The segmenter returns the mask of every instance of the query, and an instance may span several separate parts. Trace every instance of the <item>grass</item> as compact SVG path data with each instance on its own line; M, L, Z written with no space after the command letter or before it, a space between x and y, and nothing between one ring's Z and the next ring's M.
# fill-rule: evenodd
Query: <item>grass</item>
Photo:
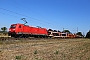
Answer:
M38 51L36 50L35 49L34 54L37 54Z
M16 60L20 60L21 58L21 56L16 56L15 58Z
M1 42L0 40L0 44L3 44L2 40Z
M90 39L59 39L51 40L53 39L49 40L46 40L42 39L40 40L26 40L18 41L20 40L14 41L13 40L7 41L1 41L0 44L1 42L0 47L0 58L1 56L0 60L90 60Z
M59 51L57 49L54 54L59 54Z
M35 60L36 60L44 60L40 58L40 59L39 58L35 58Z

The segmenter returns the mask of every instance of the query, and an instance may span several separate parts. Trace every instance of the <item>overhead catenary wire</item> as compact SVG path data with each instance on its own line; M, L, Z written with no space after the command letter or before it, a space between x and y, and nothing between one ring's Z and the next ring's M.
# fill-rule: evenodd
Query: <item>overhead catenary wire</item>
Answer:
M1 9L8 11L9 12L11 12L15 14L29 18L33 19L34 20L36 21L34 22L38 21L40 23L44 23L42 24L48 25L53 27L54 26L58 28L61 27L56 24L51 23L38 19L28 16L26 16L26 15L15 12L12 11L4 8ZM14 0L10 0L14 2L20 6L24 7L24 8L37 14L36 12L33 11L20 4ZM43 16L39 14L38 14L38 15ZM7 3L7 2L6 1L6 3ZM16 7L17 7L17 6L16 5ZM19 7L18 8L19 10Z
M21 14L17 12L15 12L11 10L9 10L5 8L3 10L5 10L6 9L6 11L14 13L15 14L25 17L25 18L31 18L31 19L34 19L30 21L35 21L35 22L38 21L39 23L43 23L43 24L52 26L52 27L55 26L55 27L59 28L60 26L57 25L58 22L53 24L53 23L49 23L49 22L34 18L33 17L27 16L25 14ZM26 9L33 12L36 14L39 15L43 17L42 15L37 13L38 12L32 11L31 9L29 9L23 5L22 5L14 0L10 0L16 3L16 4L18 4L19 6L14 6L14 7L16 7L17 9L20 9L20 7L24 7ZM14 17L22 18L17 16L11 15L12 16ZM5 14L5 13L1 12L2 14ZM6 2L8 4L8 2ZM13 5L12 5L13 6ZM20 7L19 6L20 6ZM7 14L8 15L8 14ZM10 14L9 14L10 15Z
M42 17L44 16L40 14L30 9L29 9L23 5L22 5L14 0L10 0L13 2L19 5L20 6L21 6L29 11L31 11L36 14ZM45 21L39 20L48 24L51 24L52 26L52 24L56 26L58 25L56 24L50 23ZM44 18L46 18L45 15ZM58 27L60 27L59 25ZM57 21L57 23L58 23L58 22Z
M0 13L11 17L11 16L15 18L20 18L20 17L12 15L2 12L0 12Z
M20 4L14 0L10 0L13 2L19 5L20 6L21 6L27 10L28 10L42 17L43 17L43 15L40 14L24 6ZM44 16L44 17L45 17L46 16Z
M25 17L25 15L22 15L22 14L5 9L8 9L0 8L1 9L21 16L24 16ZM12 17L14 17L14 18L16 17L20 19L21 17L15 16L15 15L11 15L4 12L0 12L1 14L7 15L7 16L10 16L10 17L12 16ZM32 19L31 21L33 21ZM27 17L27 16L26 16ZM35 21L34 22L35 22Z
M29 18L31 18L37 21L38 19L33 18L22 14L15 12L12 11L4 8L0 8L1 9L12 13L22 16ZM40 21L41 24L41 22L46 25L54 26L55 25L47 24L44 22ZM4 12L4 14L5 14L5 13Z
M52 24L47 22L39 19L34 18L29 16L25 16L26 15L20 14L16 12L11 11L12 12L16 14L17 14L34 19L34 20L37 20L41 22L44 22L45 24ZM36 14L40 15L41 17L42 15L39 14L27 8L24 6L13 0L10 0L12 1L20 6L22 6L24 8L35 13ZM20 9L19 7L16 6L17 9ZM6 1L7 4L8 4ZM5 1L4 1L5 2ZM14 6L15 7L15 6ZM10 10L9 11L10 11ZM54 24L53 25L54 25Z
M13 15L2 12L0 12L0 14L2 14L7 16L16 18L20 19L22 17L20 17ZM31 21L32 21L32 20L31 19ZM35 22L35 21L34 20L34 22Z
M15 14L19 15L30 18L36 20L38 19L36 19L25 15L12 11L4 8L0 8L1 9L6 11L11 12Z

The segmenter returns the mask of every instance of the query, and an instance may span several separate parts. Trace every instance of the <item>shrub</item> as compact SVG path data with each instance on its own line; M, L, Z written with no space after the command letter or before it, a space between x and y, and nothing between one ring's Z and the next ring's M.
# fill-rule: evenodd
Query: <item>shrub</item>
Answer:
M36 51L35 49L34 54L37 54L37 50Z
M87 31L86 38L90 38L90 29L88 33Z
M55 54L58 54L60 52L57 50L56 49Z
M21 56L16 56L15 60L16 59L18 60L21 59Z

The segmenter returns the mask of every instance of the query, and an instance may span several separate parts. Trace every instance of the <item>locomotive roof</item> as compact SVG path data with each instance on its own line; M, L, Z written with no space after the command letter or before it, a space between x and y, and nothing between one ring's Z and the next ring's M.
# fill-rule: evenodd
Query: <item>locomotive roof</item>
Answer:
M13 24L11 25L16 25L19 24L17 25L22 25L32 27L33 27L35 26L31 26L19 23L15 23L17 24ZM34 27L37 28L38 28L47 29L45 28L39 27Z

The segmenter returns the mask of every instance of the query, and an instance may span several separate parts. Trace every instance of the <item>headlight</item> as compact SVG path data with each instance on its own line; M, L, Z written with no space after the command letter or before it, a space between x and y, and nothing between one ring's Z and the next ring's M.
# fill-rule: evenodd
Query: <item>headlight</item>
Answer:
M13 30L15 30L14 28Z

